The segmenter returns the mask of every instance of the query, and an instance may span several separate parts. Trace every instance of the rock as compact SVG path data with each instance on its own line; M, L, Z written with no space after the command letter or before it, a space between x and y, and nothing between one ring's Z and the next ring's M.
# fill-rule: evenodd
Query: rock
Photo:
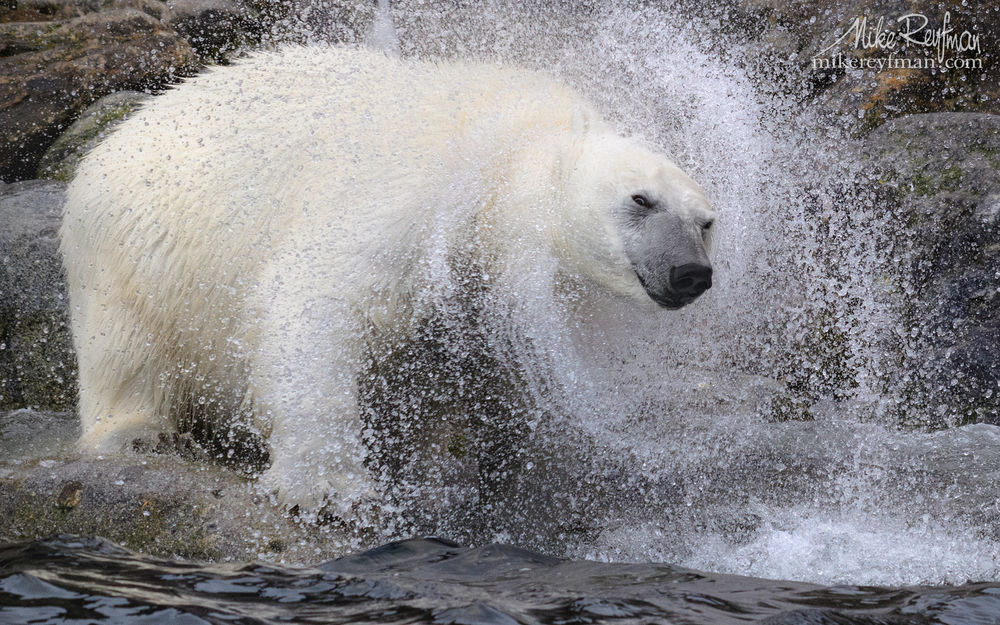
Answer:
M918 270L925 282L932 283L936 280L986 267L997 259L996 237L1000 232L997 197L1000 191L1000 115L968 113L937 113L908 116L890 121L867 137L865 149L866 156L883 171L905 200L903 219L911 226L907 236L915 236L914 245L922 249Z
M44 154L38 165L38 174L42 178L69 182L82 156L98 144L117 124L140 106L150 95L134 91L121 91L101 98L85 110L80 116L55 142Z
M31 181L0 186L0 248L0 408L36 406L64 411L75 404L76 369L68 326L68 313L57 240L63 201L64 185L56 182Z
M235 51L249 43L259 41L261 32L260 15L244 2L233 0L168 0L166 4L168 9L163 19L165 25L175 30L189 42L204 61L222 62Z
M0 414L0 542L64 533L103 536L138 551L169 557L252 560L262 558L308 560L317 548L340 554L359 544L354 537L328 529L300 524L257 493L253 483L240 475L205 462L190 462L171 455L124 454L114 457L80 458L72 448L78 428L73 414L19 410Z
M912 115L890 121L870 134L866 141L866 152L899 178L911 184L910 194L923 196L960 189L978 196L1000 189L1000 178L996 173L1000 165L1000 115L981 113L928 113Z
M896 187L902 200L898 220L904 226L899 234L909 247L906 296L900 307L910 326L905 342L903 370L913 372L903 391L926 409L917 422L936 425L984 421L1000 424L1000 333L996 318L1000 279L1000 181L1000 115L973 113L930 113L891 120L870 134L865 143L865 153Z
M792 3L778 0L713 0L691 3L693 18L704 21L706 11L713 11L718 22L737 29L736 45L752 42L748 48L756 71L750 76L762 79L761 87L770 90L778 83L786 83L792 93L800 94L804 83L818 106L839 121L854 120L856 132L862 135L890 119L917 113L953 111L976 112L995 112L1000 94L1000 74L995 69L1000 56L991 36L1000 30L1000 10L996 7L974 6L962 0L851 0L835 3L824 0L800 0ZM839 53L851 62L884 58L934 58L935 49L915 46L886 48L855 48L853 35L849 32L856 18L867 18L866 33L873 38L880 18L884 19L881 31L897 31L897 18L912 13L928 17L927 30L940 28L947 11L954 36L966 30L981 36L980 51L960 54L965 59L982 59L982 67L954 68L875 67L871 68L814 65L813 58L830 59ZM848 36L838 44L837 40L847 32Z
M70 480L64 484L56 500L56 506L63 510L71 510L79 505L83 489L83 483L77 480Z
M376 0L369 3L350 0L271 0L266 2L259 0L250 0L260 13L266 16L267 39L273 42L315 42L361 44L375 17ZM428 10L428 5L420 6L407 2L397 1L391 3L396 27L400 25L399 19L405 10L407 20L412 23ZM414 24L414 30L421 28Z
M147 13L133 8L123 8L88 14L70 19L41 22L0 23L0 128L4 129L0 142L0 177L7 182L34 177L39 160L63 129L92 102L105 95L120 90L155 90L196 67L197 59L190 45Z
M167 7L161 0L16 0L16 8L8 13L9 17L0 21L14 22L37 21L66 20L87 14L112 9L130 8L139 10L158 20L162 19Z
M79 428L78 421L73 413L65 412L44 412L27 409L0 412L0 463L4 468L0 470L0 475L7 475L13 466L23 464L27 459L54 458L72 455L72 441L77 438Z

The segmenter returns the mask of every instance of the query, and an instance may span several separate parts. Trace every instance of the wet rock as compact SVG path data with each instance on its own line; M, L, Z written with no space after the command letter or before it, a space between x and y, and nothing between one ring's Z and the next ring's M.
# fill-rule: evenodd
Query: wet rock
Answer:
M220 62L225 60L230 54L249 43L259 40L261 32L261 17L254 8L245 3L234 0L169 0L165 3L168 9L163 19L165 25L175 30L189 42L204 61Z
M150 97L147 93L133 91L121 91L101 98L85 110L80 116L55 142L45 153L39 162L38 177L69 182L83 155L94 147L121 121L140 106L143 101Z
M906 392L919 398L927 410L921 420L934 425L975 421L1000 422L1000 334L996 319L1000 280L1000 152L1000 115L969 113L939 113L908 116L890 121L867 137L865 150L872 163L885 172L887 182L895 186L901 198L899 221L909 247L904 317L910 320L903 368L913 373Z
M162 18L166 10L165 4L160 0L16 0L14 8L7 11L5 20L0 17L0 21L14 22L19 21L39 21L66 20L105 10L130 8L139 10L158 20Z
M364 35L374 19L376 2L365 3L348 0L253 0L249 3L264 17L261 24L266 24L267 38L275 42L294 41L301 43L315 41L356 44L362 42ZM412 6L401 8L402 2L393 2L394 16L401 10L409 10L408 16L411 20L416 12Z
M173 454L157 455L131 453L97 458L81 458L72 447L78 433L78 421L72 413L42 412L24 409L0 413L0 542L64 533L103 536L136 550L161 556L246 560L284 557L301 561L313 558L317 547L328 553L344 553L353 546L352 538L325 528L296 524L293 519L256 492L253 482L235 473L206 462L191 462Z
M905 191L910 195L925 196L959 190L977 197L1000 190L1000 178L995 174L1000 165L1000 115L980 113L927 113L891 120L870 135L866 142L866 152L901 181L910 185Z
M0 460L5 466L21 464L21 459L54 458L66 456L70 451L69 445L78 435L78 421L74 414L62 412L45 412L28 409L19 409L10 411L0 412ZM1 469L0 474L5 474Z
M753 41L753 62L759 67L755 75L763 79L763 87L770 89L777 83L786 83L796 94L804 83L824 110L839 119L856 120L856 130L862 135L890 119L918 113L954 111L993 112L1000 95L1000 73L995 71L1000 54L992 43L993 33L1000 32L1000 10L993 6L972 6L962 0L852 0L834 3L827 0L805 0L794 2L775 0L718 0L716 12L721 23L735 26L739 33L738 42ZM927 29L940 28L947 12L955 35L966 30L981 37L981 51L960 54L962 58L983 60L980 67L956 69L882 66L862 69L856 66L859 61L874 62L891 54L895 58L934 59L934 48L896 46L890 49L855 47L853 36L849 32L856 18L866 18L867 33L874 37L880 18L884 18L883 31L897 29L897 18L911 13L928 17ZM838 54L856 65L852 68L831 62L829 66L814 63L813 58L832 59ZM704 3L696 2L694 14L704 13ZM837 43L846 32L849 36Z
M167 28L149 14L134 8L119 8L62 20L0 23L0 128L4 129L0 142L0 177L9 182L34 177L39 160L60 133L89 105L100 97L119 90L155 90L195 68L198 60L191 46L177 33ZM55 3L54 14L68 10Z
M64 185L56 182L29 181L0 186L0 245L0 408L36 406L54 409L66 409L74 405L76 370L69 332L67 303L57 239L64 197Z
M935 48L911 45L888 48L856 47L851 34L837 45L838 38L849 32L856 19L867 18L865 25L868 35L877 30L880 19L884 19L883 30L896 31L898 18L910 14L924 15L928 20L927 29L941 28L947 11L954 34L967 30L988 39L1000 26L1000 14L993 10L976 10L959 1L921 0L917 2L858 0L840 6L838 10L820 10L821 2L814 2L819 29L813 28L798 55L806 77L814 86L820 102L829 111L858 121L858 130L863 133L878 127L887 120L912 114L954 111L970 112L995 110L996 97L1000 95L1000 84L993 69L998 60L997 51L986 41L980 51L969 51L958 54L948 51L945 57L972 61L981 60L983 65L949 69L938 65ZM887 62L890 57L917 60L925 65L875 68L816 67L813 57L831 59L839 54L849 61Z
M64 484L57 498L56 503L57 507L64 510L71 510L79 505L83 489L83 484L77 480L70 480Z

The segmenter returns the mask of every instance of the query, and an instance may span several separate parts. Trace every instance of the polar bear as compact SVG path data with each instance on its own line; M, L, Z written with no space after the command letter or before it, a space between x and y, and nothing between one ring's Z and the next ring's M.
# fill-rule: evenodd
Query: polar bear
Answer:
M488 64L400 60L372 51L334 47L294 47L254 54L232 66L212 69L153 99L86 157L69 189L60 240L70 292L72 332L79 363L80 448L91 453L113 452L132 439L169 431L185 420L244 419L266 438L272 464L258 479L285 503L314 509L331 500L343 506L371 494L356 388L374 336L406 336L435 303L434 292L470 284L448 276L471 274L483 289L507 289L514 299L520 284L586 305L586 297L627 298L650 311L681 308L711 287L710 251L715 215L700 187L667 158L615 132L579 94L544 73Z

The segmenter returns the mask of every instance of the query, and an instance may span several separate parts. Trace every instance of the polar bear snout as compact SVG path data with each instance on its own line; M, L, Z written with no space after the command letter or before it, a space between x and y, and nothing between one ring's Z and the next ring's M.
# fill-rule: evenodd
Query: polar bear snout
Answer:
M703 228L695 228L690 219L664 211L658 214L645 217L637 226L626 226L625 252L638 281L650 299L664 308L678 309L692 302L712 287L713 269L708 254L708 243L703 234Z
M693 299L699 296L712 286L712 270L711 266L698 263L689 263L671 268L670 277L670 287L673 292L684 299Z
M681 308L692 302L712 286L712 266L695 262L671 267L664 281L648 280L643 277L643 271L637 267L633 268L640 283L650 298L662 307L673 310Z

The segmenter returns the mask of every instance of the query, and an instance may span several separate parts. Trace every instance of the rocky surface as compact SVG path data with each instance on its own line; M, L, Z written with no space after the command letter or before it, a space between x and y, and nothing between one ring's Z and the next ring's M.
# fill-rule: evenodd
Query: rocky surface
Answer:
M934 113L907 116L889 121L866 138L865 150L870 160L887 173L887 183L896 187L901 199L899 218L909 249L905 312L910 328L902 369L913 373L907 387L927 408L927 419L932 425L974 421L1000 422L1000 320L996 313L1000 300L1000 168L1000 115L969 113Z
M245 45L259 40L263 23L254 7L236 0L88 0L81 2L68 0L22 0L0 7L0 177L7 182L37 177L39 159L80 114L98 98L123 90L154 92L197 70L202 62L223 62Z
M267 22L252 5L238 0L166 0L166 10L162 19L164 25L176 31L192 46L203 62L224 62L242 47L258 40L264 29Z
M209 462L194 461L171 454L126 453L115 457L82 458L75 454L72 446L78 431L77 419L70 413L40 412L25 409L0 413L0 542L41 537L58 533L102 536L133 549L153 554L208 559L267 559L309 560L318 546L328 553L344 552L353 546L351 532L300 524L257 493L252 481ZM299 540L309 536L308 552Z
M73 19L42 22L17 22L0 24L0 38L5 54L0 59L0 126L4 134L0 149L0 176L8 181L34 177L39 159L62 131L93 101L109 93L122 89L141 90L156 89L195 67L196 56L187 42L146 13L131 7L87 14Z
M150 97L147 93L132 91L120 91L101 98L88 107L80 116L48 149L39 161L37 176L41 178L69 182L78 164L85 153L94 147L121 121L140 106L143 101Z
M973 112L1000 112L1000 73L996 69L1000 56L995 37L1000 31L1000 7L969 3L964 0L854 0L834 3L823 0L784 2L780 0L722 0L723 13L741 35L759 43L759 73L771 82L779 75L782 82L809 84L809 92L833 117L856 118L858 133L863 134L896 117L919 113L954 111ZM957 57L982 60L982 66L970 69L917 69L910 67L860 69L845 67L816 68L812 58L841 54L850 59L872 59L889 56L919 59L934 58L936 51L931 47L896 45L890 48L855 48L853 35L838 43L857 18L867 18L866 30L870 37L877 31L879 18L884 18L882 30L897 30L897 19L908 14L920 14L928 18L927 31L941 27L947 12L954 35L966 30L981 37L980 51L964 51Z
M626 514L626 527L637 527L648 517L655 525L666 513L674 522L692 527L708 522L712 531L733 541L746 540L769 521L756 514L764 503L784 508L795 505L837 508L842 503L839 488L860 478L881 496L877 509L907 510L914 518L927 514L959 526L980 527L988 536L1000 536L1000 518L996 510L1000 427L978 424L931 434L893 434L887 444L885 429L875 424L846 423L822 414L816 422L794 422L724 434L724 447L705 457L689 457L662 471L616 475L610 465L596 479L577 472L587 467L557 464L588 491L568 491L578 499L570 505L572 517L550 495L567 487L545 466L538 466L512 497L495 501L506 521L519 527L555 512L563 523L557 531L583 536L609 527L606 514ZM155 555L214 560L266 560L298 565L316 560L316 553L330 557L399 536L389 527L382 536L341 524L302 522L260 494L253 481L201 458L168 453L123 453L109 457L82 458L72 450L78 424L71 414L20 410L0 413L0 542L40 538L57 533L102 536L131 549ZM445 489L428 491L406 514L430 513L453 493ZM686 492L700 492L697 509L682 494ZM456 536L467 542L482 542L487 536ZM647 432L637 430L634 441L644 446ZM955 475L974 475L979 479L955 481ZM616 528L624 520L615 516L609 525ZM539 501L557 504L553 507L538 506Z
M75 400L75 362L68 329L68 312L57 239L64 196L64 183L43 181L26 181L7 185L0 183L0 260L0 409L35 406L58 410L71 409Z

